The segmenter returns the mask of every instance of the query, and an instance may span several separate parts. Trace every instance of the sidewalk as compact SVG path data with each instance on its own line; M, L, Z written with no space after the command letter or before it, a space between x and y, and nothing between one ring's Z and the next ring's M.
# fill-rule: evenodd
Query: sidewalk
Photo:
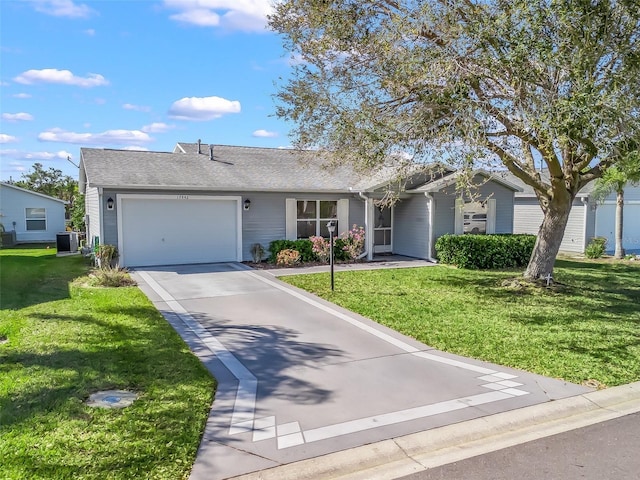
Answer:
M436 263L425 260L397 255L386 255L384 256L374 257L374 260L369 262L349 263L342 263L334 264L334 272L384 269L411 268L436 266ZM318 266L287 268L268 267L262 270L271 274L277 277L283 276L305 274L330 272L330 265L318 265Z
M327 479L354 480L385 480L396 478L549 436L640 412L640 382L593 392L497 414L376 443L233 478L237 480L308 480Z

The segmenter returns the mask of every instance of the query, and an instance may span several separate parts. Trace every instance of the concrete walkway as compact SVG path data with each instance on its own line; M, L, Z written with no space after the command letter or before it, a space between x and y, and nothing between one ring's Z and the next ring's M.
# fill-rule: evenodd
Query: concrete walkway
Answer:
M483 417L586 393L590 390L580 386L441 352L330 303L281 282L265 271L253 271L240 264L212 264L140 269L133 273L140 286L218 380L218 388L191 478L215 480L261 471L260 476L297 465L312 473L307 477L298 469L290 478L320 478L324 459L360 448ZM385 457L385 452L373 455L378 462ZM269 478L285 478L283 472Z
M396 255L386 255L384 256L374 257L374 260L369 262L349 263L339 263L334 265L334 272L368 270L407 268L427 267L437 265L436 263L425 260ZM263 270L277 277L291 275L330 272L330 266L326 265L320 265L318 266L288 268L268 267Z

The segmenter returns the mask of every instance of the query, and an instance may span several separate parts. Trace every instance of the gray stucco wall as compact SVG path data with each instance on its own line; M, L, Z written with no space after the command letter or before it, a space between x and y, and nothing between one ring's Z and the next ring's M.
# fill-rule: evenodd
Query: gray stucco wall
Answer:
M104 239L100 242L118 245L117 218L117 208L111 211L106 209L106 199L111 197L117 202L117 194L181 195L198 196L241 196L243 200L250 199L252 205L248 211L242 209L242 243L243 261L248 261L252 259L251 246L256 243L260 243L266 252L271 241L286 238L286 224L285 201L288 197L303 200L330 200L349 199L349 224L364 225L364 203L357 195L345 194L312 194L300 192L296 193L232 192L206 192L149 190L144 192L128 190L109 190L105 189L103 193L103 202L102 211L103 217Z
M429 230L428 221L429 223L427 200L424 195L413 195L410 197L399 201L394 205L393 218L393 252L402 255L419 258L429 258Z

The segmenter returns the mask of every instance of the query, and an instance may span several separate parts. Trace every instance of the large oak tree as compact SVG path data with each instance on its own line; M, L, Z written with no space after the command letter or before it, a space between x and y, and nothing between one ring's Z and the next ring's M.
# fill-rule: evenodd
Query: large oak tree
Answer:
M317 148L364 168L376 168L396 153L408 155L417 162L447 161L461 167L481 166L507 169L535 191L545 216L525 276L534 279L552 272L574 197L582 187L603 175L640 136L640 4L635 0L297 0L277 2L269 26L284 37L285 46L296 59L291 77L279 88L277 115L294 122L293 140L296 147Z

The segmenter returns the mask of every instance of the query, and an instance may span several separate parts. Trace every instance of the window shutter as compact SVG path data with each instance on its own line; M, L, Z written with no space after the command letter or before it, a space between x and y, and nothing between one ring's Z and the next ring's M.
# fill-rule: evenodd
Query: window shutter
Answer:
M352 226L349 223L349 199L340 199L337 203L337 208L338 226L339 232L336 233L339 235L348 232Z
M457 198L455 201L455 213L454 228L454 232L457 236L463 234L464 230L464 200L461 198Z
M494 234L496 230L496 199L491 198L487 200L487 210L486 233L488 234Z
M286 240L297 240L297 206L295 198L285 198L286 220Z

